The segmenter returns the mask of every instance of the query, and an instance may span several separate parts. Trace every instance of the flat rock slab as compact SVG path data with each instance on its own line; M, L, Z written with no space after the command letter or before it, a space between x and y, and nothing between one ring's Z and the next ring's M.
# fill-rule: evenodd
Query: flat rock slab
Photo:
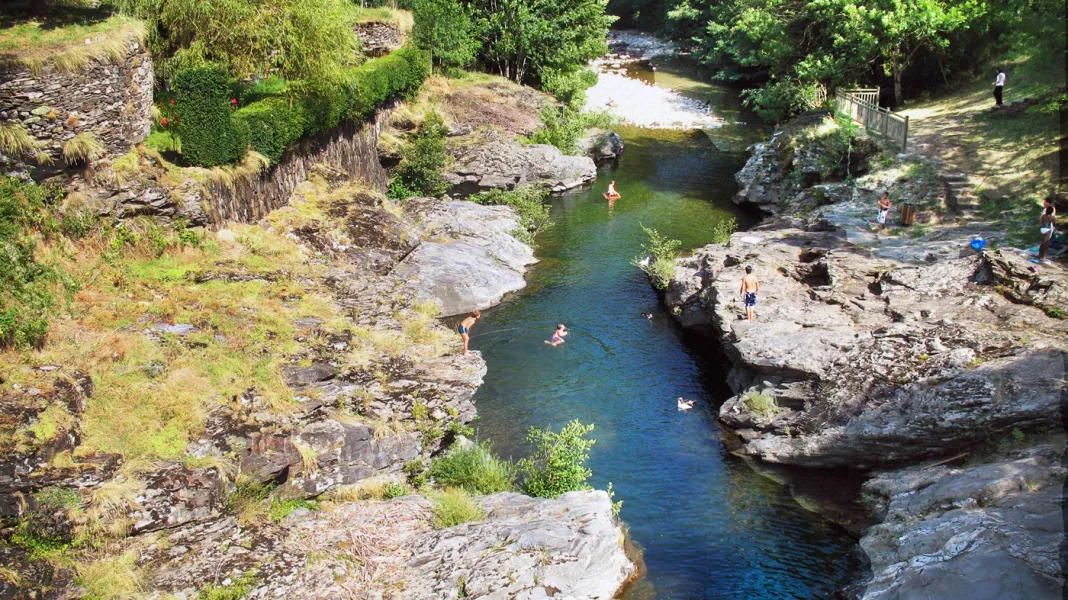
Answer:
M409 201L405 209L421 216L424 242L395 267L393 274L402 281L417 299L438 301L442 316L451 316L489 307L498 303L505 294L519 290L525 286L524 273L527 266L536 262L532 249L511 235L519 226L514 210L504 206L484 206L469 201L421 199Z

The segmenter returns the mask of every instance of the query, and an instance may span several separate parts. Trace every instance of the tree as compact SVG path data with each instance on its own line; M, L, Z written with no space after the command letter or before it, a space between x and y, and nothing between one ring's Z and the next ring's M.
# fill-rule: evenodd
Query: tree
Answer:
M971 12L985 8L981 3L967 2L953 5L942 0L884 0L875 10L874 18L878 24L880 54L883 60L883 67L887 74L893 77L895 103L903 104L902 76L916 54L921 48L944 49L950 44L949 34L967 25Z
M607 52L606 38L609 26L617 19L604 13L607 0L472 0L470 4L477 19L484 43L481 54L483 61L503 76L517 82L540 80L543 72L550 69L561 72L568 72Z
M223 66L233 75L240 77L276 74L292 79L322 79L335 77L358 57L359 43L354 31L355 7L349 0L164 0L114 0L120 11L146 21L147 44L153 55L158 75L166 80L179 70L215 63Z
M415 22L412 32L413 39L417 45L430 51L433 62L447 68L462 68L472 64L481 45L471 7L460 3L459 0L414 0L412 7Z

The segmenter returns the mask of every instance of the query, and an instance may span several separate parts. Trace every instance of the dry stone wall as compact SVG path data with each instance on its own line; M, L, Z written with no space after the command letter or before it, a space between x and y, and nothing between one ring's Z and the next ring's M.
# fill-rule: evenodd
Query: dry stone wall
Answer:
M138 41L131 41L126 59L113 65L96 63L81 71L71 73L59 71L47 63L36 73L25 67L11 62L0 67L0 121L18 123L43 144L42 150L50 156L57 167L63 164L62 145L79 133L89 133L105 147L108 155L119 155L128 152L132 146L144 140L150 132L153 85L153 66L147 50Z

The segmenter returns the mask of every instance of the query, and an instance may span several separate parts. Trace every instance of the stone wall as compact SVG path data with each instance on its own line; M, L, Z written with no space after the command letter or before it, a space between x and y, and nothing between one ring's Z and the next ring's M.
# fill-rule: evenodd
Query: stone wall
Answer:
M366 54L372 57L378 57L386 55L402 46L404 37L401 31L395 26L388 23L374 22L358 23L355 27L355 32L361 43Z
M320 164L346 172L355 180L361 180L375 190L385 193L388 183L388 174L380 163L376 146L383 126L388 123L391 106L377 111L372 119L362 123L345 122L330 131L301 141L286 151L279 163L264 176L249 182L241 182L231 188L213 184L203 209L209 212L201 219L188 215L190 221L206 220L214 225L230 221L251 222L263 218L271 211L287 204L290 197L299 185L306 181L313 166ZM198 207L192 206L187 209L195 211Z
M63 166L62 144L80 133L89 132L106 148L109 155L122 155L150 134L153 84L153 66L147 50L138 41L131 41L125 61L114 64L95 63L81 71L71 73L59 71L46 62L37 75L25 67L11 62L0 67L0 121L17 122L44 145L43 150L52 157L55 166Z

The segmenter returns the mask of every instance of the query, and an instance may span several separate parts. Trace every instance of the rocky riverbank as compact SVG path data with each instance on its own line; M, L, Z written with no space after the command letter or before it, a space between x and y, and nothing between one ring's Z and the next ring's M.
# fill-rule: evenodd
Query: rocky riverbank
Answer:
M1031 267L1022 251L1006 246L976 252L968 244L973 237L998 240L997 223L956 222L946 207L936 168L919 156L892 154L864 135L846 145L838 129L821 115L809 115L782 128L769 143L758 144L738 179L741 190L735 200L775 215L752 230L733 234L728 243L708 245L681 259L664 299L682 325L700 330L717 342L733 365L728 382L736 395L721 406L718 418L741 437L740 452L765 461L812 467L848 466L871 471L952 460L966 464L879 472L866 486L867 497L884 521L867 532L861 542L871 561L873 574L864 598L954 597L1057 598L1063 582L1056 566L1056 547L1064 533L1056 508L1065 472L1058 466L1062 441L1061 405L1065 392L1068 276L1060 266ZM908 229L894 225L880 232L873 224L875 199L886 189L896 203L910 202L918 206L920 223ZM755 323L744 321L738 288L746 265L752 266L761 283Z
M219 256L200 250L210 262L178 279L183 292L205 294L210 311L189 321L129 316L111 361L131 361L152 387L180 376L192 386L203 385L194 373L214 367L197 363L145 363L134 354L235 342L237 333L218 333L218 319L258 289L279 289L281 301L308 317L273 325L260 343L286 353L279 375L293 398L259 387L209 403L213 390L204 387L181 432L155 455L132 461L121 454L101 451L100 406L114 395L99 382L112 368L95 362L93 376L64 363L32 364L6 369L0 390L3 461L0 465L0 496L6 527L0 534L0 597L53 598L92 594L100 582L85 573L120 572L142 594L195 599L215 587L241 589L244 597L375 597L438 598L481 592L533 598L562 594L578 598L610 598L636 569L622 549L624 532L604 492L570 494L553 501L506 494L476 499L486 518L452 528L435 529L432 502L412 494L405 481L466 432L477 414L471 399L487 369L479 354L458 354L458 337L433 317L490 305L523 284L523 269L534 260L532 250L508 234L517 227L513 209L431 198L411 199L401 209L329 168L318 168L286 204L259 224L221 230L215 235ZM137 435L137 415L125 415L116 422L122 444ZM261 329L254 303L234 314L248 314L245 331ZM126 280L127 289L156 285L155 280ZM68 324L94 340L88 321ZM456 271L473 284L459 286Z

